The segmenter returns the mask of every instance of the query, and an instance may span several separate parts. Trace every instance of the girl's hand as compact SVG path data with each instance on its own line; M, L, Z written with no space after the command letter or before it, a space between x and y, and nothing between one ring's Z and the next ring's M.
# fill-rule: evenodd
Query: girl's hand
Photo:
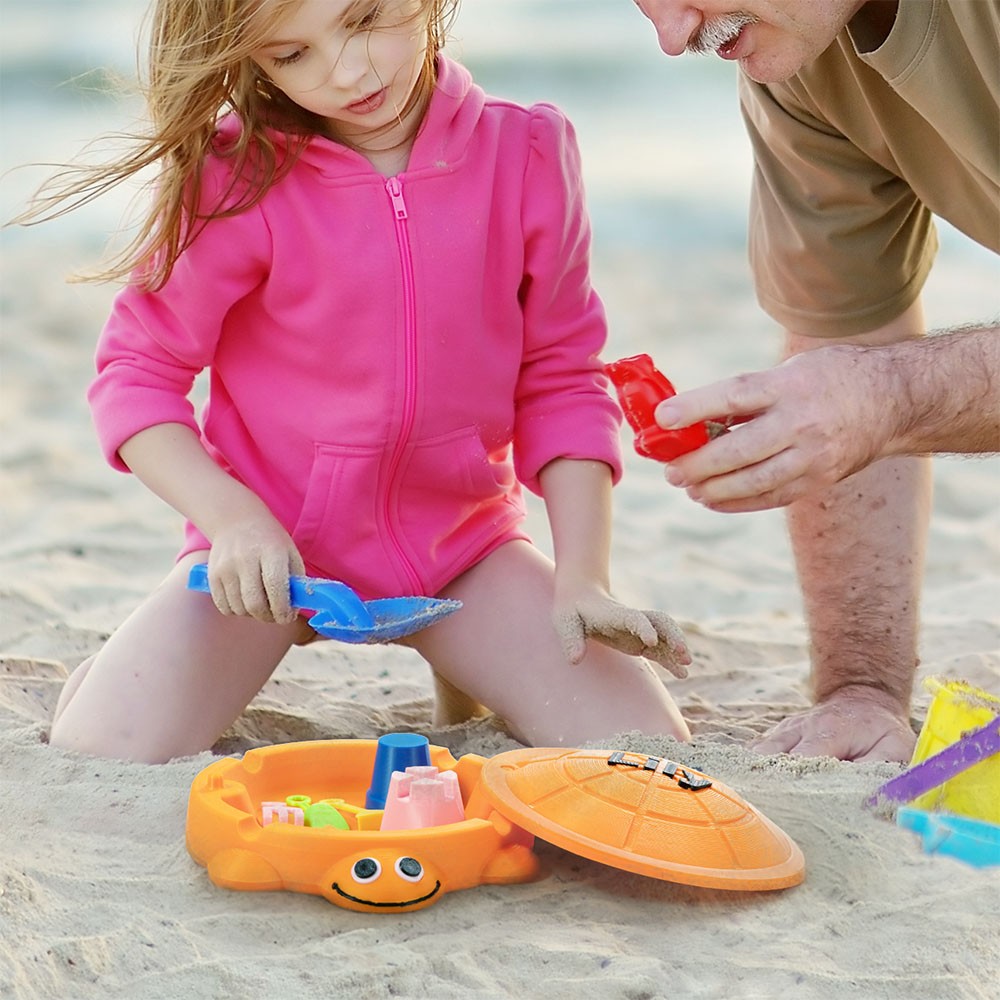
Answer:
M579 663L586 651L586 639L591 638L629 655L644 656L658 663L678 678L686 677L691 659L682 631L673 619L663 612L654 610L639 610L622 605L596 584L557 594L553 614L553 622L569 663Z
M289 624L297 617L290 604L289 575L304 573L304 564L294 542L258 496L214 463L195 432L185 424L168 423L151 426L131 437L119 449L120 458L155 493L199 527L211 543L207 567L212 599L222 614L247 615L263 622Z
M246 615L262 622L288 624L295 620L297 614L290 604L289 577L305 573L303 561L291 538L281 525L266 511L229 523L214 534L208 562L208 573L213 601L220 612L229 615Z

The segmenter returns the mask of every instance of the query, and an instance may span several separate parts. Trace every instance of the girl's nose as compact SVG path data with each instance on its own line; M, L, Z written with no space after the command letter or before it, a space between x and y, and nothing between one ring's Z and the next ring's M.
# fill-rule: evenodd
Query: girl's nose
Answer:
M359 33L348 38L337 51L330 53L332 65L329 76L330 81L336 86L343 89L350 89L365 76L369 68L368 44L369 40L366 33Z
M655 27L660 47L665 54L673 56L682 54L703 20L703 14L693 5L686 2L672 2L672 0L644 0L641 7Z

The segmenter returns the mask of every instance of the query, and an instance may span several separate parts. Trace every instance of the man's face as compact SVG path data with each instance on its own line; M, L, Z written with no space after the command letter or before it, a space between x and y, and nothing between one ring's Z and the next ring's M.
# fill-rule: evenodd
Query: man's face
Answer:
M684 52L716 52L721 58L738 61L748 76L761 83L777 82L788 78L825 50L852 17L864 4L865 0L633 0L656 29L661 49L668 55L678 55Z

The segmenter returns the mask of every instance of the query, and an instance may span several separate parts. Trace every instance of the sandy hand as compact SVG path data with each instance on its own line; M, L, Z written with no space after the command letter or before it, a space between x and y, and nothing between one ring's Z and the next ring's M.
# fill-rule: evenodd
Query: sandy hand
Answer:
M629 655L642 656L655 661L679 678L686 677L691 659L683 633L675 621L662 611L640 610L624 606L610 598L588 598L555 609L553 621L568 661L578 663L586 653L586 639L593 639Z
M221 613L229 615L246 615L263 622L290 623L296 619L296 613L291 607L289 593L289 576L305 572L302 558L288 534L269 513L230 524L213 537L208 563L208 569L212 598Z
M862 685L848 685L836 691L825 700L805 711L784 719L763 737L751 744L751 749L764 754L786 753L803 756L827 756L850 761L909 761L916 738L900 708L890 696L880 690Z

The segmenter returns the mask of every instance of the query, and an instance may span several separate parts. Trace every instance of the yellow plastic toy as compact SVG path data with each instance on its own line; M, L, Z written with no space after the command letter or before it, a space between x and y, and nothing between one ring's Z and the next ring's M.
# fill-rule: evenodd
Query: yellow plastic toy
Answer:
M920 763L961 739L965 734L983 727L1000 714L1000 698L960 680L945 681L939 678L929 678L924 685L934 695L915 747L910 765ZM994 755L953 776L937 787L913 800L912 806L923 810L947 812L1000 825L1000 755Z

